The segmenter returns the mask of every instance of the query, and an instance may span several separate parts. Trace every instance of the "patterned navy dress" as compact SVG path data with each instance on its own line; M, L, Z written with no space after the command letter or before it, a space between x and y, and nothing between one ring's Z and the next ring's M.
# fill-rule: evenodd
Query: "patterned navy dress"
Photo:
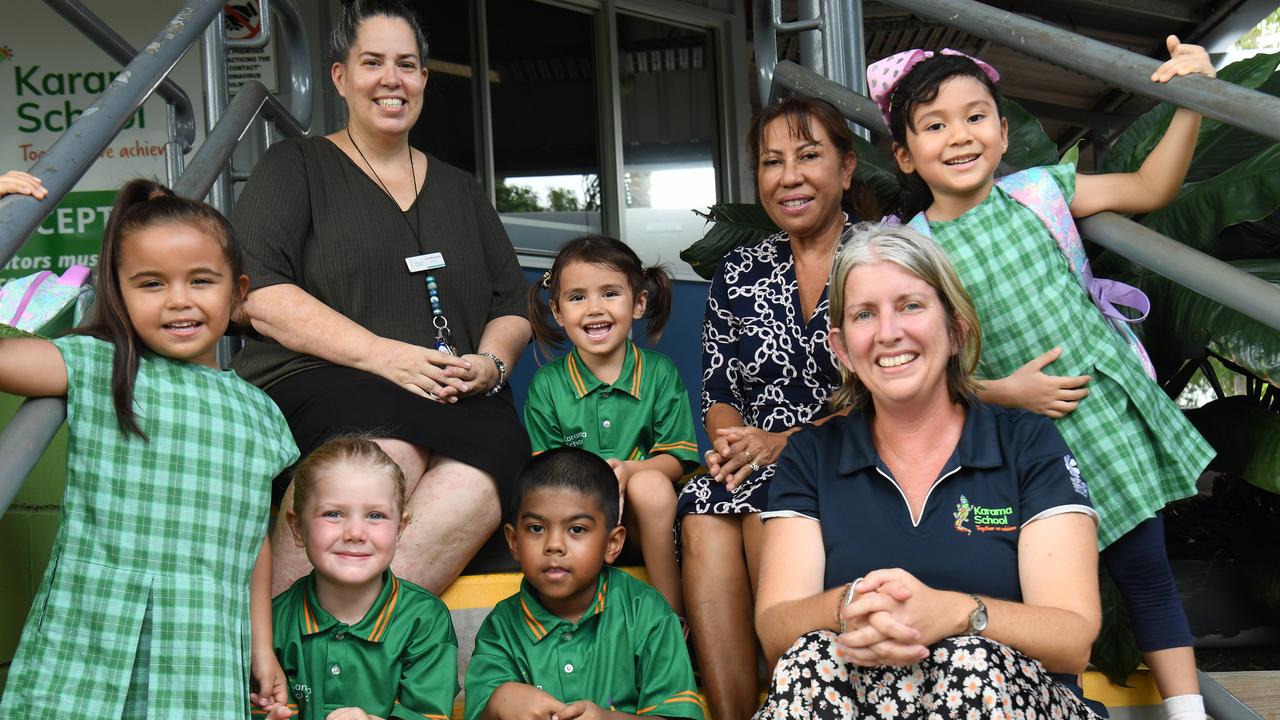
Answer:
M827 343L829 325L828 292L825 286L811 317L803 319L789 235L780 232L755 245L735 249L726 256L710 286L703 328L703 384L700 406L704 420L712 404L729 404L743 416L744 424L772 432L780 432L826 415L826 401L840 383L836 360ZM697 475L685 485L679 499L678 514L728 515L758 513L767 509L768 483L776 468L769 464L751 475L731 493L707 474ZM847 222L839 244L842 248L849 237L850 226Z

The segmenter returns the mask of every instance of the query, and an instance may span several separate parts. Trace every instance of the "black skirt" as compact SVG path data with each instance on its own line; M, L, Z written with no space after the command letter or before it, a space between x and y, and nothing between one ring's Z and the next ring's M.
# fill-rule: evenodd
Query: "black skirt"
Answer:
M356 433L402 440L432 453L438 453L483 471L494 477L504 510L516 477L531 453L530 444L514 407L509 388L495 397L475 396L462 399L455 404L442 404L413 394L376 375L348 367L328 365L309 369L282 379L265 389L284 414L303 457L333 436ZM291 476L287 470L273 484L273 502L280 502Z

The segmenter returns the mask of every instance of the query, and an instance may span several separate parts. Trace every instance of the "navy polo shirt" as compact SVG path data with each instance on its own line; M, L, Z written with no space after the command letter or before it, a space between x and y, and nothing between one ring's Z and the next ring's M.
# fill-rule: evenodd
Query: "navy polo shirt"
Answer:
M1088 490L1074 458L1050 418L1024 411L1001 408L974 401L967 409L964 427L954 451L927 495L920 518L913 518L905 496L873 446L868 416L857 411L794 435L778 459L765 520L776 517L806 517L820 522L826 556L824 587L832 588L882 568L903 568L934 589L973 593L1014 601L1021 601L1017 554L1018 536L1027 523L1062 512L1082 512L1097 517L1089 502Z

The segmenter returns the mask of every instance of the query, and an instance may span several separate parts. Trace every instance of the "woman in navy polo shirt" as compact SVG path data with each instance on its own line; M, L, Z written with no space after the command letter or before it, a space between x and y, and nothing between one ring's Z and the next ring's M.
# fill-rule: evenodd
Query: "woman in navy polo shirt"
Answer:
M832 404L853 409L848 415L792 437L779 459L766 519L756 625L768 657L779 657L768 700L756 717L974 717L1011 717L1016 713L1058 718L1092 717L1071 677L1084 669L1101 620L1097 583L1096 516L1074 459L1049 418L979 403L972 375L980 353L979 322L971 301L939 247L909 228L863 225L837 257L831 277L831 348L841 363L842 385Z

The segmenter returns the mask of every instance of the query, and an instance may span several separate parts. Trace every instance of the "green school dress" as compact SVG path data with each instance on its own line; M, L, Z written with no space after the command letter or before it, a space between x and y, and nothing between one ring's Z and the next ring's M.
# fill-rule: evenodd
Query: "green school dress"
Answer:
M0 706L0 718L94 720L117 718L246 717L250 653L249 578L267 529L271 478L297 459L297 451L282 415L266 395L234 374L147 353L141 361L134 390L138 421L149 440L121 433L110 397L112 345L83 335L56 340L67 367L69 444L62 516L49 564L28 617Z
M982 331L982 354L978 373L981 378L1004 378L1043 352L1061 345L1062 356L1044 369L1046 373L1063 376L1091 375L1090 393L1074 411L1055 423L1076 457L1100 517L1099 544L1105 547L1172 501L1194 494L1196 480L1215 452L1155 383L1146 376L1138 359L1106 321L1075 277L1045 226L1038 217L996 185L986 200L960 217L946 222L929 222L934 238L947 252L977 308ZM1075 194L1075 166L1064 164L1046 168L1069 202Z

